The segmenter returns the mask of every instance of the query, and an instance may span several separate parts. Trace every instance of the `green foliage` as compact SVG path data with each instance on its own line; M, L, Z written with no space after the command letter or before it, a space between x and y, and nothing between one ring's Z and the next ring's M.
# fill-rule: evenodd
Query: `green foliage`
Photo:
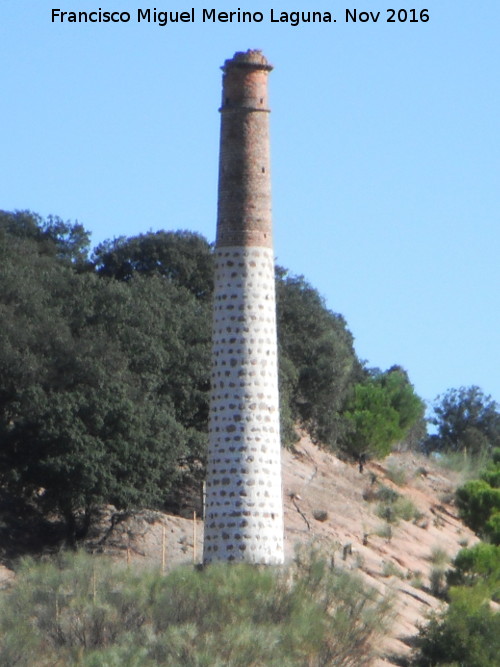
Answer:
M315 440L334 448L347 426L340 413L348 394L357 378L361 377L361 367L353 349L353 339L342 316L328 310L318 292L307 283L302 276L287 275L287 271L278 267L276 273L277 317L280 354L280 384L290 402L288 422L284 424L286 433L293 431L293 422L300 422Z
M357 456L364 452L379 457L387 456L395 443L403 439L408 432L422 417L424 410L424 402L415 394L405 371L396 366L383 373L372 374L365 380L355 386L353 395L348 404L344 414L351 427L344 441L344 449Z
M36 241L39 251L43 254L51 255L81 266L87 262L90 244L90 233L79 223L64 222L56 216L50 216L44 221L40 216L29 211L17 211L13 213L0 210L0 244L9 242L10 237L27 240Z
M434 566L431 570L429 577L429 588L432 595L439 598L444 598L446 593L446 572L444 568L439 566Z
M500 613L492 610L482 591L478 589L459 588L450 590L450 603L446 611L432 616L428 625L421 629L416 644L416 650L412 664L416 667L434 667L438 665L463 665L469 667L491 667L498 664L498 657L500 653Z
M204 474L209 389L211 300L213 289L213 258L210 245L201 236L188 232L156 232L104 242L93 253L93 263L88 262L89 234L79 223L64 222L55 216L44 220L31 212L0 213L0 441L0 485L46 512L56 511L67 519L69 540L83 536L97 504L110 502L120 508L141 505L160 507L172 502L182 486L197 485ZM367 378L353 348L353 339L342 316L329 311L318 293L303 279L278 268L276 276L282 437L286 444L296 439L294 425L298 422L316 440L332 448L342 443L345 450L383 453L412 426L421 407L404 371L397 367Z
M0 592L0 664L21 666L53 664L108 665L230 666L266 665L298 667L307 664L346 666L371 664L377 639L381 636L389 610L389 602L352 575L333 570L315 553L301 553L296 564L286 569L259 568L246 565L215 564L201 571L180 568L165 576L152 572L136 572L102 559L79 554L62 556L57 563L23 562L13 589Z
M497 405L490 396L486 396L478 386L451 389L443 396L438 396L434 405L434 416L430 421L438 428L437 433L428 439L426 445L428 450L450 452L465 451L473 456L485 451L490 455L492 448L500 446L500 413Z
M445 550L440 547L433 547L431 551L430 560L435 566L441 567L445 565L449 560L449 555Z
M500 489L500 464L491 462L481 471L480 478L485 481L493 488Z
M467 525L479 535L488 536L488 534L496 544L499 536L497 529L497 520L496 515L500 513L500 489L491 487L485 480L471 480L461 487L458 488L456 494L456 502L460 512L461 517Z
M385 561L383 567L382 576L387 577L394 576L401 579L405 578L404 572L391 561Z
M94 250L93 257L97 271L101 275L128 282L135 274L149 275L160 275L179 286L185 287L198 299L206 301L211 299L213 291L213 257L210 246L201 235L187 231L168 232L163 230L127 238L123 237L102 243Z
M401 519L407 521L414 519L417 514L417 509L410 499L406 498L392 489L382 484L373 495L379 502L376 512L378 516L386 521L390 524L396 524Z
M188 290L155 276L136 276L127 283L100 279L95 273L76 271L72 263L41 250L39 241L22 234L10 236L8 243L0 244L0 312L2 323L0 334L0 482L18 496L33 500L46 511L58 510L68 521L68 538L77 538L76 516L83 510L85 522L79 527L85 532L95 505L106 501L122 508L134 505L162 505L179 478L181 466L203 458L207 411L209 348L209 305L202 305Z
M400 520L409 521L415 518L417 511L415 505L408 499L398 495L394 500L380 504L377 509L377 515L389 523L396 524Z
M388 479L398 486L404 486L407 482L407 477L406 472L403 467L391 464L386 467L386 475Z
M500 595L500 546L480 542L472 547L460 550L453 562L453 569L447 573L447 578L449 586L474 586L481 584L487 587L493 599L498 600Z
M480 479L471 480L456 490L456 500L461 516L466 524L479 535L496 545L500 545L500 465L495 458L487 463L486 467L478 472Z
M346 417L352 426L352 430L347 437L348 447L351 452L356 455L366 452L380 458L390 454L392 444L396 442L402 434L399 428L397 411L391 405L385 389L373 380L365 383L356 385L353 397L346 412Z
M384 485L380 485L376 492L376 498L382 502L391 503L396 502L401 496L399 493L391 488Z
M486 523L485 530L485 534L492 544L496 545L500 545L500 511L493 511Z

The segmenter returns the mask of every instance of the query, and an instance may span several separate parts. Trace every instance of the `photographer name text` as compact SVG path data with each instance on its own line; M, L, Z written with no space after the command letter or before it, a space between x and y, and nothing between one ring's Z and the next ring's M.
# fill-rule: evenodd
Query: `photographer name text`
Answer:
M100 23L105 24L137 22L137 23L154 24L163 27L173 24L198 22L210 24L231 23L267 23L296 27L302 24L321 23L334 23L341 22L351 24L390 23L426 23L430 20L429 9L403 9L393 8L377 11L366 11L358 9L346 9L333 12L327 11L284 11L271 9L265 12L259 11L247 11L239 8L233 11L219 11L213 8L161 11L155 8L142 9L138 8L135 12L123 11L107 11L100 8L94 11L70 11L54 8L51 12L51 23Z

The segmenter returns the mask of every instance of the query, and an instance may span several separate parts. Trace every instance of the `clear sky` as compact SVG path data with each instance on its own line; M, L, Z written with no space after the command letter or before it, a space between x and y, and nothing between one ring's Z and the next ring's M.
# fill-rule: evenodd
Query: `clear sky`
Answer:
M275 253L278 263L305 277L320 291L330 309L345 316L359 356L370 365L385 369L396 363L406 368L418 393L429 402L449 388L476 384L500 403L500 37L498 0L451 0L387 3L368 1L308 3L304 0L224 4L172 2L156 4L157 11L194 11L195 22L161 25L137 20L137 11L156 6L128 0L50 0L0 0L1 141L0 209L25 209L81 222L92 234L93 246L108 238L160 229L186 229L199 232L211 241L215 238L221 65L237 51L260 47L275 67L270 78ZM52 23L52 8L64 11L129 11L129 23ZM202 22L202 10L263 12L261 23ZM294 11L330 11L336 23L271 23L271 7L275 18ZM388 23L390 5L396 9L428 9L429 22ZM346 22L346 9L380 14L377 22Z

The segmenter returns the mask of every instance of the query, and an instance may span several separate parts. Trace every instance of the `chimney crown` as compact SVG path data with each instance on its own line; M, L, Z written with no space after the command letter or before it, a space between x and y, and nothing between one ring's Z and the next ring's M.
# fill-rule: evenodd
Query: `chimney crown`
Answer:
M262 69L268 71L272 71L273 67L267 60L260 49L249 49L245 52L236 52L232 59L227 59L221 69L225 72L229 69L233 68L254 69Z

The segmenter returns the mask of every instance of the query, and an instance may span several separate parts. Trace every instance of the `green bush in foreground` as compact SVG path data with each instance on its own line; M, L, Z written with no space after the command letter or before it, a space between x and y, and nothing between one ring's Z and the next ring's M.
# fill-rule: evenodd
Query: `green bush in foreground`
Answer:
M162 665L189 667L308 666L330 665L350 667L368 665L372 659L375 641L383 631L389 611L389 602L354 577L331 568L315 552L298 555L296 562L288 568L263 568L244 565L215 564L201 571L180 567L166 576L154 571L137 572L103 559L81 554L65 554L58 561L36 564L30 560L22 562L15 587L0 594L0 664L8 666L82 665L86 667Z
M450 603L446 611L433 616L427 626L420 631L412 664L416 667L493 667L499 665L500 647L500 613L494 611L481 588L451 588L450 593Z
M500 599L500 546L480 542L472 547L461 549L456 556L453 562L453 569L447 573L447 581L450 586L475 586L480 584L488 590L494 600L498 602Z
M486 481L482 480L472 480L456 490L456 503L462 518L465 524L481 536L489 538L494 544L500 544L500 522L497 518L500 513L500 489L491 487Z

